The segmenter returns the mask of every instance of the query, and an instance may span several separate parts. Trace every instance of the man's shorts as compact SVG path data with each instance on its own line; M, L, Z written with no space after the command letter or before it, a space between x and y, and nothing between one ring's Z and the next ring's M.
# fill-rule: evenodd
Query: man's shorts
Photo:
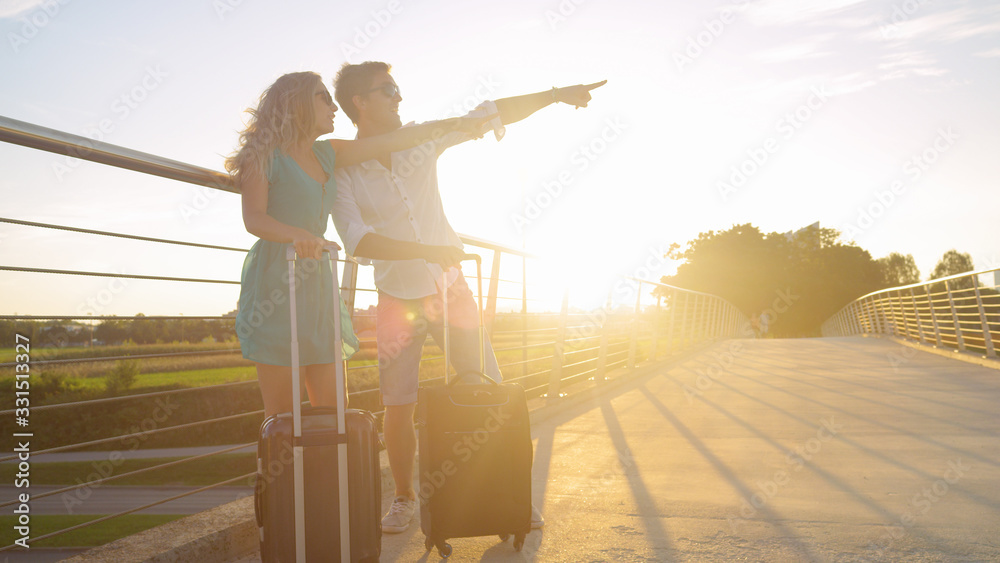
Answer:
M418 370L426 335L430 333L438 345L443 348L443 304L441 293L418 299L400 299L379 291L376 318L376 333L382 401L386 406L411 404L417 401ZM448 289L449 319L449 359L457 374L482 371L498 382L503 380L489 338L484 337L485 369L480 370L480 357L478 353L478 314L476 300L462 275Z

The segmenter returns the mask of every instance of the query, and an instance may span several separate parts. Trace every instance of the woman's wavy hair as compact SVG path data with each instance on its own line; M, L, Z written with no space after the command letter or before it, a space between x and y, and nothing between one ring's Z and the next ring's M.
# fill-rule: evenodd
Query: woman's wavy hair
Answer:
M243 177L258 176L265 178L276 147L287 153L295 142L310 134L315 120L313 93L316 84L322 84L322 76L313 72L297 72L283 75L263 92L256 108L249 108L245 111L251 115L245 129L240 133L238 149L225 160L225 169L234 179L238 188Z

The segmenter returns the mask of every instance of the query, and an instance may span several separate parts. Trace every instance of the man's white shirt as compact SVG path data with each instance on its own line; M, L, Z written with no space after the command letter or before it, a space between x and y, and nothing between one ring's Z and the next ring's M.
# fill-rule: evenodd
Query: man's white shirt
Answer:
M438 157L446 148L473 138L466 133L449 132L416 147L390 154L392 170L387 169L375 159L335 170L337 193L332 210L335 225L348 254L354 255L358 244L367 233L374 233L393 239L430 245L462 247L462 242L446 218L440 196L436 166ZM416 299L437 293L443 269L422 259L408 260L359 260L363 264L373 263L375 271L375 285L381 291L400 299ZM484 102L466 116L488 115L497 112L494 102ZM497 117L490 123L498 140L504 133ZM449 273L448 285L457 279L458 271L452 268Z

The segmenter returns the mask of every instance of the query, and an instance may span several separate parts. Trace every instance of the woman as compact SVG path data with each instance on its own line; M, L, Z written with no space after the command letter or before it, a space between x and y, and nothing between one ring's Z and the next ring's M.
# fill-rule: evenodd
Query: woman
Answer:
M312 406L336 406L333 306L341 307L344 358L359 349L345 305L332 303L332 284L338 278L320 259L329 212L337 192L332 170L417 145L447 131L458 130L479 136L484 123L494 116L478 119L455 118L402 129L389 134L351 141L337 140L316 141L319 136L331 133L337 106L317 73L301 72L283 75L262 94L257 108L248 110L251 119L241 135L239 148L224 164L242 193L242 212L247 231L261 238L251 247L243 267L236 327L244 357L255 362L266 415L292 411L292 392L290 382L290 312L288 302L286 244L293 244L298 254L296 296L301 372Z

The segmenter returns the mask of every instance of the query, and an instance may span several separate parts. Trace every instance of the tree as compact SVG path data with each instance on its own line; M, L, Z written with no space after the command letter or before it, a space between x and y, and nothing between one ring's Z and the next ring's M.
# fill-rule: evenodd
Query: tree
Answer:
M954 249L945 252L934 268L929 279L937 279L966 272L970 272L974 270L974 264L971 255L967 253L961 253Z
M970 272L974 270L974 265L971 255L967 253L961 253L954 249L945 252L945 253L935 266L929 278L931 280L942 278L966 272ZM973 288L974 281L972 277L966 277L950 282L951 289L956 290L969 289ZM931 286L931 291L935 293L944 291L944 283L939 283Z
M118 345L127 340L129 336L128 327L126 321L109 319L101 322L94 330L94 339L108 345Z
M885 287L895 287L917 283L920 281L920 275L913 256L909 254L905 255L893 252L886 256L877 260L881 269L884 280Z
M748 315L759 315L762 311L769 316L770 331L779 336L805 336L818 335L823 321L852 300L881 287L883 276L880 268L867 251L853 245L838 242L840 233L834 229L809 228L788 236L778 233L763 234L751 224L735 225L727 231L702 233L683 250L671 252L671 258L684 260L675 275L662 278L663 283L713 294L724 298Z

